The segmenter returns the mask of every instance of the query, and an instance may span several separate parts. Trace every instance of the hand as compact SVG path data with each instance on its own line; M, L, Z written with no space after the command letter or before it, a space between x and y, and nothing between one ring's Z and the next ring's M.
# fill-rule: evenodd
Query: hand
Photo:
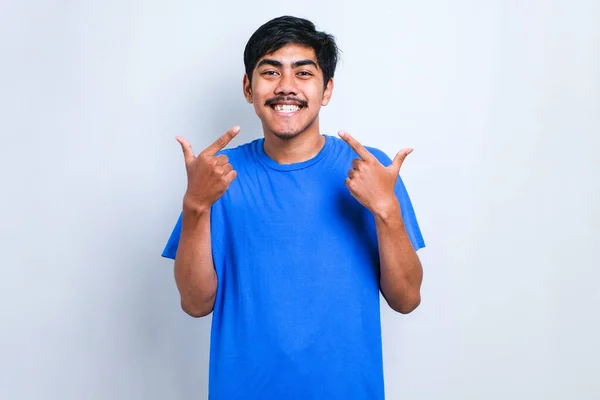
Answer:
M340 130L339 135L360 157L352 161L353 168L349 170L348 175L345 182L350 192L359 202L373 213L381 213L398 203L394 190L395 184L400 171L401 166L408 154L412 152L411 148L404 149L397 153L391 164L387 167L381 164L378 159L354 138L346 132Z
M183 137L176 137L182 148L184 155L188 183L186 192L184 196L184 206L199 212L209 209L225 192L229 187L230 183L236 178L237 174L229 162L228 157L224 155L215 156L215 154L225 147L239 132L240 128L236 126L227 131L224 135L220 137L211 145L204 150L196 157L189 142Z

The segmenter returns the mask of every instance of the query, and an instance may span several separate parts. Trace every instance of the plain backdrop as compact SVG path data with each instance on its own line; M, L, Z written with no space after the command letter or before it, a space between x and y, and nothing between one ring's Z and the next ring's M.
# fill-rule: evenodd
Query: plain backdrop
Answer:
M600 343L599 239L600 1L373 1L353 3L338 1L275 2L141 1L115 0L100 2L8 0L0 5L0 174L2 191L0 213L0 399L200 399L206 397L210 318L194 319L181 312L171 262L159 256L179 213L186 180L182 154L174 136L184 135L198 152L233 125L243 127L232 147L263 135L252 107L242 99L243 47L256 28L273 17L288 14L310 18L322 29L335 35L343 53L335 79L333 99L320 115L323 134L347 130L364 144L379 147L392 157L403 147L414 147L401 172L414 204L427 245L420 253L425 273L421 306L409 316L382 307L386 387L388 399L600 399L599 367Z

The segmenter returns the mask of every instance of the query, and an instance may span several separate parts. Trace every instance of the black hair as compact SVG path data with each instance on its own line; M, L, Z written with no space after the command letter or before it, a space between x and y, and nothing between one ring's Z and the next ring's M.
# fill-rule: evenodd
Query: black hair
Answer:
M334 36L325 32L317 31L314 23L306 19L290 16L281 16L268 21L256 30L247 42L244 52L244 62L246 73L251 83L252 73L259 59L265 55L274 52L288 44L297 44L311 47L314 51L317 58L317 62L323 73L325 87L334 75L339 55L339 50L335 42Z

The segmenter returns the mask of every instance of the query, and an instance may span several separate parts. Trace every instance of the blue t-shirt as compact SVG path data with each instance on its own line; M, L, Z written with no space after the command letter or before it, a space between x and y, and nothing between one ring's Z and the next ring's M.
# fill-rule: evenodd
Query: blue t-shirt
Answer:
M352 160L358 156L343 140L326 134L326 144L316 156L304 162L282 165L271 159L263 150L264 137L232 149L223 150L238 175L226 192L211 208L211 232L213 257L218 281L218 288L212 316L209 375L209 399L303 399L384 399L384 389L378 272L379 262L374 216L350 194L345 182ZM408 234L415 250L425 245L407 192L399 176L395 188ZM162 254L174 260L181 230L181 214ZM378 149L367 147L386 167L391 163L390 157Z

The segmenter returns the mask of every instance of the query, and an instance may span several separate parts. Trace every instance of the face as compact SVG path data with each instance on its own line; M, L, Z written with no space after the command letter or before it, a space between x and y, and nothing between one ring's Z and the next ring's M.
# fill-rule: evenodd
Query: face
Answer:
M266 55L259 59L253 72L251 86L247 76L244 76L244 94L248 102L253 104L257 115L261 119L265 135L271 134L281 139L291 139L305 132L314 132L319 133L318 116L321 107L327 105L330 99L333 88L333 79L325 85L322 71L318 65L313 48L294 44L289 44L271 54Z

